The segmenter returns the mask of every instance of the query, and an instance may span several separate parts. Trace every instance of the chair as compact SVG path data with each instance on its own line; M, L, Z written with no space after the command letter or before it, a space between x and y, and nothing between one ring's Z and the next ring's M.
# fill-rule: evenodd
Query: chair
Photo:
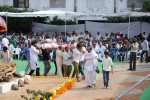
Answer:
M20 48L16 48L14 51L13 55L17 56L15 55L17 55L18 59L20 58L20 54L21 50Z

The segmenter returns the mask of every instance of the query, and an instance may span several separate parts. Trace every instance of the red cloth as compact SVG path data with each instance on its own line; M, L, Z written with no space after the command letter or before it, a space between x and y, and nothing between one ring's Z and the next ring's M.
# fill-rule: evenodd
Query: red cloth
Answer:
M125 40L124 37L120 37L118 40L120 41L124 41Z
M0 18L0 32L3 32L7 30L7 27L5 22L3 18L1 16Z

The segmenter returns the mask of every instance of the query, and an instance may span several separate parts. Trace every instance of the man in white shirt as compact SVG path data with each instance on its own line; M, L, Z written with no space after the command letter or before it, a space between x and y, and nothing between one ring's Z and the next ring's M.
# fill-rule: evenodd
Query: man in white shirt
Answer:
M55 37L53 35L52 37L52 42L56 42L57 41Z
M14 54L15 49L12 43L10 41L8 48L8 50L10 51L12 58L13 56L13 52Z
M8 47L9 41L6 37L7 36L3 36L2 42L2 46L4 46Z
M97 32L96 40L98 40L98 42L101 38L100 32Z
M149 45L148 41L144 38L143 41L142 46L142 50L141 57L140 61L143 62L143 56L146 52L146 56L145 60L147 64L148 62L148 57Z
M76 74L77 82L80 82L79 77L79 62L81 57L82 51L82 46L79 44L76 45L78 46L74 49L73 50L73 60L74 70L72 76L72 78L74 78Z
M83 80L85 78L84 69L83 63L84 59L84 54L86 51L86 49L83 45L85 43L82 42L78 43L82 45L82 47L82 52L79 63L79 73L81 73L82 77Z
M67 42L72 42L73 40L73 38L69 33L67 37Z
M29 74L30 75L32 75L34 72L36 68L36 76L40 76L40 67L38 62L39 58L38 56L40 53L40 52L37 48L37 41L33 41L31 44L30 53L30 60L31 70Z
M72 69L72 53L69 49L69 47L65 47L65 51L63 53L63 65L64 73L64 77L69 77L71 73Z
M99 57L100 61L101 61L104 55L104 52L106 49L105 45L104 47L103 45L100 41L99 46Z
M107 40L109 37L108 33L106 33L104 39L105 40Z
M104 87L106 88L110 85L108 84L109 82L109 72L111 71L113 75L113 66L112 68L113 65L111 57L109 57L109 51L105 51L104 53L105 55L102 60L102 65L103 73L103 77Z

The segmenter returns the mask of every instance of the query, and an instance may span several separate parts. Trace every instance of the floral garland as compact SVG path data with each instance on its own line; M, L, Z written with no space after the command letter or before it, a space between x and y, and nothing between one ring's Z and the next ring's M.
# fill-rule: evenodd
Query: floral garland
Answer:
M33 76L36 78L48 78L61 79L67 79L67 81L61 84L60 84L58 88L52 89L49 91L52 93L52 97L49 98L49 100L53 100L58 97L58 96L62 94L68 90L70 90L73 86L74 88L75 83L75 79L73 78L64 77L54 76ZM40 95L39 95L33 100L41 100L41 98L44 98Z

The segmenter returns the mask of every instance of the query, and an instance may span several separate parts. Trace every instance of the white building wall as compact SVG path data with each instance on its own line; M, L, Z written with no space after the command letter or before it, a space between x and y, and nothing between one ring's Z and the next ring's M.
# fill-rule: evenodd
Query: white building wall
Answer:
M101 6L97 7L98 6L94 7L94 6L92 8L88 7L88 0L84 0L80 1L82 0L77 0L77 11L82 13L89 14L93 13L94 14L110 13L114 13L114 0L100 0L99 5ZM105 18L101 17L87 17L86 19L88 20L105 20ZM84 19L86 18L80 18L80 20L86 20ZM94 5L98 5L96 3L98 2L94 2L95 4ZM95 1L93 0L90 1L93 3L92 1Z
M49 5L49 9L54 10L63 10L70 11L74 11L74 0L66 0L66 8L50 8L50 7ZM51 0L47 0L49 1ZM49 2L49 4L50 4L50 3Z
M98 5L97 2L93 2L95 3L92 2L97 0L76 0L77 2L77 12L86 13L102 14L103 13L114 13L114 0L102 0L98 1L102 3L100 3L100 7L96 6L97 7L92 6L94 7L91 6L91 7L92 8L88 7L88 1L93 3L90 5ZM37 10L47 10L51 9L56 10L61 10L74 11L74 0L66 0L66 8L50 8L50 0L29 0L29 9L32 10L30 9ZM127 0L116 0L116 9L117 13L125 11L127 11L128 7L127 9ZM0 0L0 6L4 5L13 6L13 0ZM87 20L104 20L104 18L100 17L87 17ZM80 20L84 20L86 18L80 18Z
M114 13L114 0L105 0L105 4L104 13Z
M120 12L124 12L128 11L127 2L127 0L117 0L116 4L117 2L116 7L117 5L117 12L119 13Z
M35 0L29 0L29 9L40 10L41 10L41 3L40 5L41 1L42 0L36 0L36 3ZM45 1L46 1L47 0L45 0Z
M6 5L11 6L13 6L13 0L0 0L0 6Z

